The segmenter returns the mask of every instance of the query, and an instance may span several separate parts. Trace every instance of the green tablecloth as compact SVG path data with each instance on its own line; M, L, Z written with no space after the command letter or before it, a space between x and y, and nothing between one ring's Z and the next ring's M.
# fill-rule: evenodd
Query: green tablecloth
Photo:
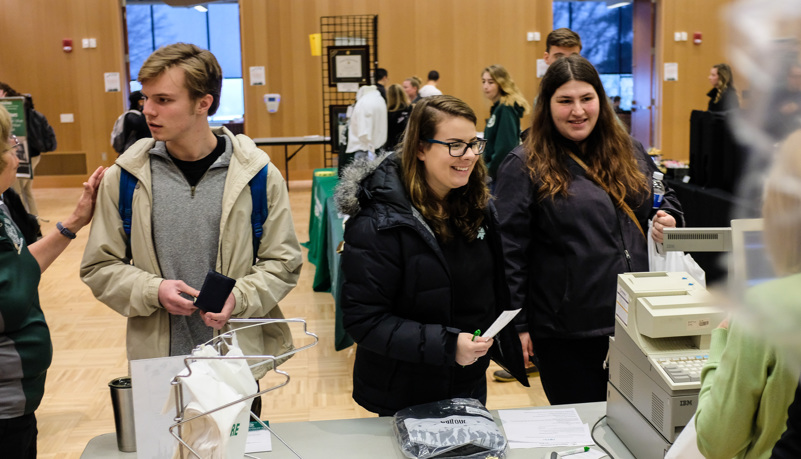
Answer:
M331 292L335 301L335 349L339 351L351 346L354 342L345 330L342 321L342 312L340 306L340 297L343 278L341 271L341 257L336 251L339 245L343 241L344 233L343 220L341 215L337 212L333 197L329 197L327 204L327 211L328 269L330 274Z
M328 258L328 241L326 236L328 225L327 213L328 207L328 201L333 195L338 179L336 168L315 169L313 176L310 216L309 221L309 241L307 245L309 261L317 267L312 287L314 291L330 291L331 285ZM332 211L336 212L333 206Z
M335 308L335 349L339 351L352 345L354 341L346 332L342 324L342 313L340 307L340 293L342 282L340 263L340 256L336 251L343 238L344 229L342 216L338 214L333 196L334 190L338 181L337 173L335 168L314 170L309 230L310 241L305 245L309 250L308 258L316 267L315 275L312 286L314 291L323 292L331 292L334 298Z

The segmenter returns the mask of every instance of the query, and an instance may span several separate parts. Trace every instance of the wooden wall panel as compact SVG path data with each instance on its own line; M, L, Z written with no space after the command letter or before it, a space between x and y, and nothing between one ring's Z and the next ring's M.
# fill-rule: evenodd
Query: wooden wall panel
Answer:
M58 151L45 154L54 156L64 154L68 157L51 161L55 164L64 160L73 161L84 157L86 162L73 170L92 170L100 164L110 165L117 155L109 145L109 133L114 121L124 108L122 93L105 93L103 72L123 72L122 34L119 2L104 0L71 0L67 2L40 0L4 0L4 10L14 13L0 16L0 35L5 45L0 48L0 81L6 82L19 91L32 94L37 109L45 114L56 133L58 141ZM87 178L83 174L51 176L41 174L34 181L34 186L78 186ZM96 38L98 47L92 49L82 49L81 38ZM73 51L65 54L61 45L63 38L73 39ZM73 113L75 123L60 123L60 114ZM102 153L106 153L106 161L102 160Z
M320 57L311 57L308 34L319 33L320 16L378 14L378 46L379 66L388 69L390 83L399 83L414 74L424 80L429 70L436 69L441 73L440 87L444 92L464 99L476 112L479 119L479 130L483 129L490 105L481 93L480 76L483 67L497 63L506 66L529 100L533 100L537 86L536 59L544 53L544 37L551 29L552 17L550 1L511 0L501 3L482 0L444 0L435 2L416 0L402 2L354 0L289 2L278 0L240 0L242 31L243 67L266 66L267 86L254 87L245 82L246 113L245 132L252 137L319 135L323 130ZM323 166L323 151L321 147L308 147L291 162L292 178L310 178L312 169ZM282 95L280 110L274 114L268 114L262 101L263 93L276 92ZM283 155L280 148L267 149L276 164L283 168ZM541 42L526 42L526 32L539 31L543 37Z
M437 69L442 76L440 85L445 92L464 99L477 113L481 130L490 109L480 90L480 72L485 66L497 63L506 66L528 99L533 100L537 91L536 61L544 52L544 39L552 26L551 0L507 0L500 2L485 0L407 0L403 2L388 0L240 0L243 62L245 79L246 133L252 137L297 136L323 133L320 57L311 57L307 35L319 32L319 17L326 15L378 14L379 20L379 65L388 69L391 84L414 74L424 79L429 69ZM59 151L46 155L75 154L86 157L86 170L112 162L116 155L107 141L112 124L127 104L123 93L104 93L103 72L124 72L122 25L119 2L106 0L72 0L63 3L44 0L5 0L3 7L16 13L0 16L0 35L9 46L0 47L0 79L20 90L34 94L37 106L53 124L59 140ZM660 136L655 142L668 156L685 160L688 154L690 110L706 108L707 73L713 63L725 61L725 25L718 14L734 0L657 0L657 125ZM308 147L291 162L292 179L310 178L311 169L323 166L322 147ZM34 186L75 186L85 178L78 175L38 176ZM247 83L249 66L265 65L268 85L254 88ZM268 115L262 99L270 91L283 95L279 113ZM679 62L679 82L662 82L663 62ZM674 31L703 32L703 44L673 41ZM283 168L283 155L280 148L267 149L278 166ZM81 38L97 38L97 49L81 49ZM61 50L61 39L72 38L74 51L68 55ZM541 32L543 42L526 42L526 32ZM74 113L75 123L62 124L59 120L60 113Z
M731 0L659 0L657 4L657 24L656 69L658 81L657 107L656 111L658 134L655 144L661 148L663 157L685 161L689 159L689 145L690 115L692 110L706 110L708 102L706 94L711 88L707 78L711 67L718 63L727 62L728 41L726 24L723 18L724 9L734 1ZM678 81L664 82L664 66L666 62L678 62L679 74ZM674 32L688 32L688 41L674 42ZM693 32L702 32L702 44L693 44ZM738 90L743 90L743 85L736 81Z

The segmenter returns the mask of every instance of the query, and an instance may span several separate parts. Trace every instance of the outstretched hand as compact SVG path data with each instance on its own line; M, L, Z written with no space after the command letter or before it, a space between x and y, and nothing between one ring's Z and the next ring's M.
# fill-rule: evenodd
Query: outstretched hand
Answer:
M88 181L83 183L83 191L76 207L72 214L63 222L64 226L70 229L71 231L76 232L88 224L92 218L96 201L98 188L107 169L108 168L102 166L97 168L89 178Z

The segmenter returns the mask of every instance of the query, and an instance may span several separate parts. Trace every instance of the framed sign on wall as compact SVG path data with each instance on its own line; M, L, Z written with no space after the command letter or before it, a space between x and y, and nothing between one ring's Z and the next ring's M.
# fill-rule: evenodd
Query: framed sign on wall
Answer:
M332 46L328 47L329 81L329 86L335 86L339 83L357 83L361 85L369 83L369 47L365 45L363 46Z

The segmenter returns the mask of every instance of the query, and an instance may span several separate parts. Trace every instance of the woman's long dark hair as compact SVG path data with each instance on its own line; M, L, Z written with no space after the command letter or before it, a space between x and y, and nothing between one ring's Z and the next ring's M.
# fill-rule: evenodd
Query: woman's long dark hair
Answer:
M524 143L528 156L527 164L532 180L540 182L538 199L553 198L558 194L567 196L571 177L568 170L569 141L562 136L554 125L551 108L551 100L554 94L561 86L570 81L579 81L589 83L597 93L599 105L598 120L592 132L583 142L583 159L588 167L588 173L592 179L604 185L619 208L628 199L644 199L649 189L645 176L639 169L633 153L632 141L609 103L598 73L589 61L578 55L571 55L558 60L550 66L540 85L540 92L533 111L532 126Z
M425 164L417 158L418 151L431 145L424 140L435 138L440 123L449 117L465 118L475 125L477 120L475 113L466 103L454 97L442 95L423 98L414 106L404 134L401 152L403 180L413 206L419 210L437 236L440 241L447 242L453 238L450 224L469 241L474 240L484 220L484 212L488 205L490 195L486 185L487 169L480 154L469 178L467 185L450 191L443 199L439 199L426 181Z

